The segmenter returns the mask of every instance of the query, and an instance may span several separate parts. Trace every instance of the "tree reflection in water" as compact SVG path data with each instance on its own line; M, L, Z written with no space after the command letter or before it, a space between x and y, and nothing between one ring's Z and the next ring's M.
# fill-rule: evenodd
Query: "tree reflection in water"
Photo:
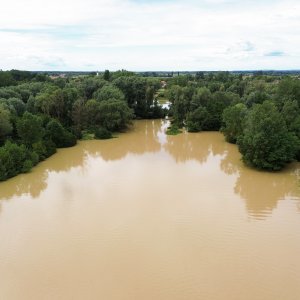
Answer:
M178 163L183 163L194 160L200 164L211 162L211 157L225 174L236 176L236 181L233 191L245 200L245 205L249 216L258 219L265 219L277 207L278 201L288 198L295 198L297 202L297 209L300 213L300 202L299 173L300 165L296 163L291 165L286 169L278 173L269 173L257 171L244 166L240 159L240 155L236 146L226 143L222 135L216 132L188 133L184 132L176 136L166 136L165 131L169 121L159 120L141 120L126 133L120 134L117 138L103 141L80 141L76 147L61 150L55 155L35 167L31 173L20 175L5 182L0 183L0 211L1 209L1 200L10 199L15 196L29 195L33 198L39 197L42 191L47 188L50 174L54 173L67 172L73 168L79 168L80 172L84 171L90 157L107 161L115 161L124 159L128 155L142 155L146 153L167 153Z
M99 157L106 161L121 160L129 154L143 154L147 152L155 152L160 151L161 145L158 138L158 134L162 129L162 123L158 120L148 120L144 121L138 121L140 126L135 126L126 133L120 134L119 138L101 141L97 140L91 141L80 141L77 146L66 149L61 149L54 155L34 168L31 173L19 175L5 182L0 182L0 201L10 199L16 196L21 196L28 193L32 198L36 198L40 196L41 192L47 188L49 174L52 172L66 172L73 168L80 167L84 169L88 156Z
M226 155L221 162L221 169L228 175L236 174L237 178L234 189L234 192L244 199L247 211L250 216L256 219L264 219L268 217L277 206L279 201L289 198L300 200L299 177L297 175L297 171L300 167L299 163L290 164L286 169L276 173L258 171L247 167L241 162L237 147L234 145L229 145Z

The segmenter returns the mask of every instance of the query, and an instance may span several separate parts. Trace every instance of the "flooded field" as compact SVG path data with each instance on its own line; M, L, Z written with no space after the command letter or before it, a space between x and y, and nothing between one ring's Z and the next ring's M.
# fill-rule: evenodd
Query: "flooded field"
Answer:
M299 300L300 294L300 164L294 163L280 173L267 173L255 171L243 166L236 146L226 143L223 136L217 132L185 133L175 136L165 136L166 121L136 121L131 130L114 139L102 141L82 141L75 147L62 150L33 169L31 173L19 176L0 184L0 299L42 299L165 300L283 300Z

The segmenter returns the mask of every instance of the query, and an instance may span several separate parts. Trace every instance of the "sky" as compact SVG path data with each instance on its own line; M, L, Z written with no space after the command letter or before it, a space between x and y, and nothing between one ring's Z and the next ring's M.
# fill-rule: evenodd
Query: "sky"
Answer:
M0 69L82 71L94 71L127 69L133 71L145 71L172 70L176 71L215 70L279 70L300 69L300 0L145 0L53 0L49 1L37 0L0 0Z

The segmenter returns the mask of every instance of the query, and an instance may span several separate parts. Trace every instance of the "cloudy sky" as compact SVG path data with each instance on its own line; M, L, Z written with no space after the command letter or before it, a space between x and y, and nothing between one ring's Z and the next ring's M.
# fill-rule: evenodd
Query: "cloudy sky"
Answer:
M300 69L300 0L53 0L49 1L35 0L0 0L0 69L45 70L109 70L126 69L135 71L152 70L234 70L257 69Z

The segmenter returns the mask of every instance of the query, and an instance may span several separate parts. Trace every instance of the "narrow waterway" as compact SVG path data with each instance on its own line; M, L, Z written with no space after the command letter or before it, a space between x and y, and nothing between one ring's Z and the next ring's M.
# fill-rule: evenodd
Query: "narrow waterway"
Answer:
M166 121L136 121L131 130L114 139L102 141L82 141L75 147L62 150L33 169L31 173L18 176L0 184L0 299L9 300L87 299L120 300L199 300L300 300L300 164L294 163L280 173L265 173L246 168L242 163L236 146L226 143L221 133L185 133L175 136L165 136Z

